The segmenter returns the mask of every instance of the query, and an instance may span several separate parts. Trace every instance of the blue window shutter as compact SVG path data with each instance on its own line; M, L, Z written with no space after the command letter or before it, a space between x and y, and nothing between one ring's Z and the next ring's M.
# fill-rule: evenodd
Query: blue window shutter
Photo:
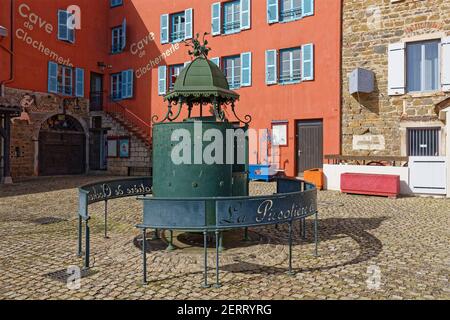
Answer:
M84 69L80 68L76 68L75 71L75 96L78 97L84 97Z
M241 85L242 87L247 86L251 86L252 80L252 57L251 52L241 53Z
M269 24L278 22L279 20L279 0L267 0L267 20Z
M129 82L127 87L128 93L129 98L132 98L134 95L134 72L131 68L130 70L128 70L129 77L128 78Z
M110 5L111 7L115 7L123 4L123 1L121 0L110 0Z
M275 50L267 50L266 53L266 84L276 84L277 82L277 51Z
M128 75L126 71L122 71L121 74L121 84L120 82L121 90L121 97L122 99L127 98L127 91L126 93L127 81L128 81L127 79Z
M66 11L62 10L58 10L58 39L61 40L67 41L69 38L67 24L68 13Z
M126 17L123 21L122 26L122 45L121 50L123 51L125 49L127 41L127 24Z
M57 81L58 67L57 63L50 61L49 60L48 67L48 92L53 93L57 93Z
M67 30L68 38L67 40L72 43L75 43L75 29L73 23L69 23L69 21L67 23ZM74 14L67 13L67 19L68 21L70 17ZM70 24L70 28L69 26Z
M305 81L310 80L314 80L314 45L312 44L307 44L302 46L302 80Z
M240 11L241 9L240 16L240 22L241 24L240 29L243 30L250 29L251 25L251 4L250 0L240 0Z
M314 0L302 0L302 15L303 17L307 16L311 16L314 15Z
M160 30L161 44L165 44L169 42L169 15L167 14L162 14L160 20Z
M220 58L218 57L213 57L215 58L210 58L210 61L214 63L215 64L220 68Z
M192 38L193 34L193 9L191 8L185 10L185 40L190 39Z
M133 96L133 88L134 72L131 68L130 70L126 70L121 72L122 79L121 88L121 93L122 91L121 97L125 99L126 98L132 98Z
M212 4L212 32L211 32L213 36L216 35L220 35L221 33L221 3L219 2Z
M162 66L158 67L158 94L160 95L164 95L166 94L166 90L167 84L166 85L167 79L167 74L166 76L167 67L165 66Z

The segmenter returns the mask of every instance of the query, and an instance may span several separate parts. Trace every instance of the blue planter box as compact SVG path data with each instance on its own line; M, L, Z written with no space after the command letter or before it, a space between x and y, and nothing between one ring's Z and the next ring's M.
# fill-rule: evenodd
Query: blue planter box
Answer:
M268 181L278 172L274 171L276 170L270 169L270 165L265 165L260 164L256 165L249 165L249 176L250 180L257 180Z

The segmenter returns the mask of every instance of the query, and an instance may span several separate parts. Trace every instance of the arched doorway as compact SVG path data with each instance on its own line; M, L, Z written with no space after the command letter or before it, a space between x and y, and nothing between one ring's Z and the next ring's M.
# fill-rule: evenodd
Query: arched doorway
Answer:
M86 160L86 137L82 126L74 117L63 114L59 114L49 118L42 124L39 135L39 175L47 176L50 175L67 175L82 174L85 172Z

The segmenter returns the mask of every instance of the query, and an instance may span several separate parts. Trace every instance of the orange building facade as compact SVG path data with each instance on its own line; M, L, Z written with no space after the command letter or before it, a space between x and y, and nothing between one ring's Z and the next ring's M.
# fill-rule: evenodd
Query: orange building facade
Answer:
M22 173L15 166L14 130L19 130L23 120L13 122L11 163L13 175L41 175L42 160L39 131L50 117L66 115L80 122L80 133L85 134L85 141L81 147L84 151L83 170L108 169L112 166L139 167L149 165L143 148L150 150L151 118L155 115L162 116L167 107L162 96L169 91L180 70L191 59L182 40L188 40L197 34L210 33L206 37L212 50L208 57L222 68L231 86L240 96L237 110L240 115L250 114L252 118L251 128L267 129L273 142L280 145L280 155L275 164L289 175L295 176L307 169L321 166L324 154L340 154L340 56L341 34L341 0L243 0L220 2L213 0L168 1L148 0L57 0L0 0L0 26L7 28L9 35L0 38L0 80L2 84L2 98L5 103L18 100L23 107L24 95L32 95L36 106L29 111L32 125L28 161L33 169ZM73 19L74 30L63 30L60 10L70 12L65 19ZM110 140L122 141L127 135L130 141L116 146ZM45 104L57 103L54 110ZM17 137L17 142L28 137ZM11 22L11 4L14 18ZM102 137L93 139L99 132ZM123 157L119 152L125 147ZM69 8L75 4L79 8ZM13 60L11 73L11 55Z

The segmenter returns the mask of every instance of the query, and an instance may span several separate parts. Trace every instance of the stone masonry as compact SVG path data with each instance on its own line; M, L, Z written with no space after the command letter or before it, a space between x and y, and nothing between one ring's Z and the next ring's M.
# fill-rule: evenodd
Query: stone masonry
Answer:
M43 122L52 116L58 114L65 113L72 116L78 120L86 132L88 132L88 100L79 98L65 98L57 95L10 88L6 88L4 97L0 98L1 103L13 106L22 106L22 115L18 118L12 119L11 140L11 173L13 177L22 177L38 175L38 147L39 133Z
M416 127L427 126L445 127L438 117L439 112L435 106L450 97L450 93L439 92L406 94L399 96L388 96L388 46L393 43L414 41L438 38L450 35L450 2L445 0L431 0L427 1L407 0L343 0L342 85L342 155L386 155L395 156L406 155L406 128L410 126ZM349 95L349 73L358 67L370 70L375 73L375 90L372 94ZM375 137L376 148L354 148L354 138L361 137ZM445 130L442 128L442 137L445 137Z
M111 115L101 112L98 115L102 115L102 126L110 128L112 129L108 131L108 137L130 137L130 158L108 158L108 173L116 175L128 175L128 168L132 168L131 175L149 175L151 166L151 154L150 147L141 140L131 133L114 119ZM91 115L95 115L98 113L91 112Z

